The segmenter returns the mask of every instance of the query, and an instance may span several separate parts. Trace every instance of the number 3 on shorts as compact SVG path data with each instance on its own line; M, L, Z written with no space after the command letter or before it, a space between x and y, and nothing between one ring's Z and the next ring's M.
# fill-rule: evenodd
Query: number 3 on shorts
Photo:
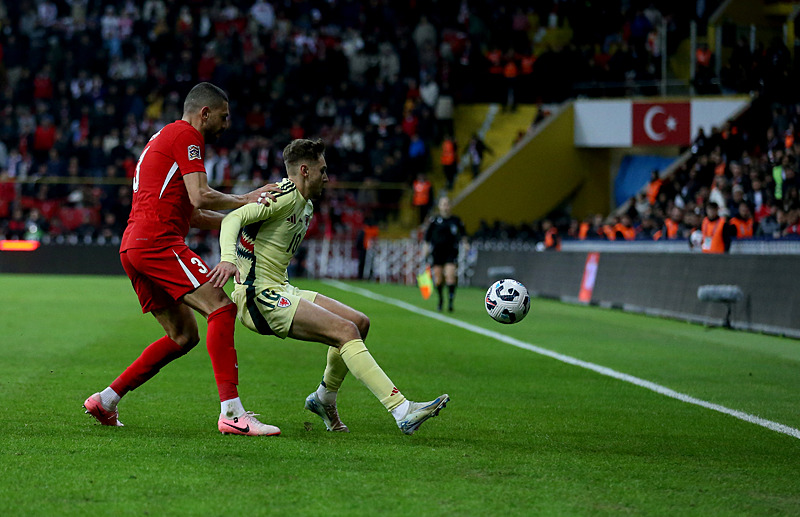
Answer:
M206 266L201 259L197 258L198 257L193 257L190 262L195 265L198 266L198 271L202 274L204 274L208 272L208 270Z

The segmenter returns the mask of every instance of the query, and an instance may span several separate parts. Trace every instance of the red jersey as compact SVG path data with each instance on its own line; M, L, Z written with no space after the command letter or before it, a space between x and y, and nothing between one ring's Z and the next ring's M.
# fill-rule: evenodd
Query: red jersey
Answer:
M133 182L132 206L127 227L123 235L120 251L135 248L153 248L184 244L190 227L190 219L194 209L181 176L192 173L205 172L203 157L204 153L204 141L202 135L186 121L179 120L164 127L151 138L145 147L136 166Z

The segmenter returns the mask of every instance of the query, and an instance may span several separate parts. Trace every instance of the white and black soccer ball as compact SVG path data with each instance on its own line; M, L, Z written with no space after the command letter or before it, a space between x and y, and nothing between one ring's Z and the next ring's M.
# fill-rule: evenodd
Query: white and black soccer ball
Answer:
M703 233L699 230L694 230L690 235L690 247L700 249L702 245L703 237Z
M530 297L527 289L524 285L517 281L512 279L504 279L496 282L488 289L485 298L485 306L488 313L493 319L501 323L508 324L517 323L523 319L529 311L530 307Z

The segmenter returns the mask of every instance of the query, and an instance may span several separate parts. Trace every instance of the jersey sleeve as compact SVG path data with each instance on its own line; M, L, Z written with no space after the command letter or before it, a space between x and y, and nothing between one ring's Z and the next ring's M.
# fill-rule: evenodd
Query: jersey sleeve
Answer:
M203 156L204 148L204 144L199 134L195 131L187 129L179 132L172 144L172 153L182 175L197 172L205 172Z
M280 216L291 209L291 196L279 196L276 201L272 202L268 205L257 203L249 203L227 214L221 224L219 241L221 254L220 260L232 263L236 262L236 249L237 241L241 228L249 224Z

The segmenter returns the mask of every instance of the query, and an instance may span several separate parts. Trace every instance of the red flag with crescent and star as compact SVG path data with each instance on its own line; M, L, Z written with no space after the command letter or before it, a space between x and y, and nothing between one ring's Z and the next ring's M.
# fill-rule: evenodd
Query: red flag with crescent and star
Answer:
M687 145L691 144L691 103L687 102L643 103L634 102L632 112L633 146L652 146Z

